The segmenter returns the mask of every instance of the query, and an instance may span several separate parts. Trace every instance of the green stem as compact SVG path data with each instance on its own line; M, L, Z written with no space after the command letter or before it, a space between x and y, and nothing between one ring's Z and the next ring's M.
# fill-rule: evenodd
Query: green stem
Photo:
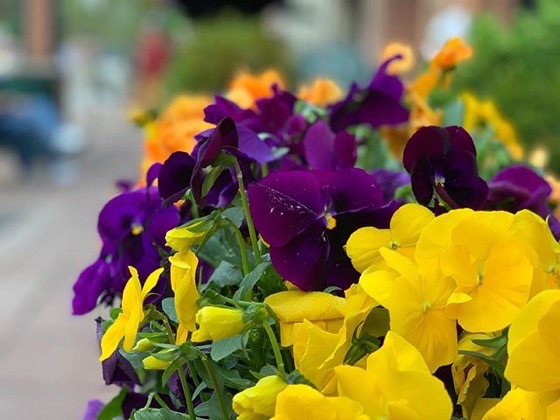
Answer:
M165 316L162 316L162 319L164 323L170 344L174 344L176 340L168 320Z
M180 380L186 403L189 416L191 420L196 420L196 416L195 413L192 399L189 387L184 373L183 367L182 365L177 369Z
M252 219L249 208L248 198L246 192L244 184L242 171L237 161L233 161L236 169L239 190L246 221L248 228L252 246L255 256L257 264L261 264L262 259L258 245L257 237L255 228Z
M286 374L283 360L278 343L276 336L272 328L268 322L263 322L263 326L266 332L272 347L276 362L279 370L282 375L282 378L285 379L286 378Z
M199 382L198 377L194 364L190 361L186 361L188 368L188 370L193 381L195 385L195 388L198 388L200 384L200 380ZM203 401L207 401L208 399L206 395L202 392L200 392L200 396Z
M244 239L242 234L238 227L234 224L231 220L227 219L235 234L240 250L241 255L243 272L244 276L250 273L250 269L248 257Z
M169 409L169 407L161 397L156 393L154 393L153 396L155 400L159 403L162 408L166 408Z
M194 220L195 219L200 217L200 216L198 207L196 201L193 196L192 191L189 190L187 194L190 202L191 204L191 212Z
M209 362L207 357L203 354L201 357L203 363L209 376L213 386L215 392L220 404L220 408L224 420L229 420L229 413L225 404L221 389L218 382L213 369Z

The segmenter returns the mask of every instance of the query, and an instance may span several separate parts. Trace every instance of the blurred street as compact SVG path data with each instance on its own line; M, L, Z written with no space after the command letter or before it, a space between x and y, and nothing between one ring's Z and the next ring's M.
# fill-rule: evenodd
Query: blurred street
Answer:
M103 383L96 340L94 319L99 315L98 311L82 317L71 317L72 286L80 271L95 260L100 247L96 229L97 215L103 205L115 192L112 187L117 179L133 179L137 177L142 135L139 131L126 121L121 108L101 107L86 114L84 121L77 121L84 129L88 144L87 152L56 169L59 173L54 174L46 170L34 173L24 182L14 179L16 175L4 173L0 175L0 265L2 272L0 295L3 299L0 312L0 417L4 419L77 419L82 418L88 399L97 398L107 401L118 392L116 387L106 387ZM11 158L0 150L0 157L5 164ZM68 176L70 185L64 185L63 177Z

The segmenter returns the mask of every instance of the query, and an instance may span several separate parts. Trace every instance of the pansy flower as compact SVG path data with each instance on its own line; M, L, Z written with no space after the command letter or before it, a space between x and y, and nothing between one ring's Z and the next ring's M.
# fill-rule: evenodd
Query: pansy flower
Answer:
M405 148L403 156L403 165L410 174L413 193L420 204L429 205L434 197L439 202L443 201L452 208L461 208L466 207L478 210L484 206L488 192L488 187L485 181L478 176L478 170L476 160L476 150L471 137L463 128L456 126L444 127L431 126L419 129L410 139Z
M337 286L345 289L358 280L359 274L353 267L343 248L350 234L360 227L367 226L388 227L390 218L398 206L394 203L384 206L382 194L373 176L360 169L348 169L338 172L302 171L276 172L251 185L248 190L250 209L255 225L265 242L269 244L272 263L280 275L304 290L321 290L328 286Z
M73 313L77 315L86 313L94 309L99 300L110 305L115 296L120 296L129 277L128 265L136 267L141 278L145 278L160 266L161 257L159 251L166 250L165 236L167 231L177 226L181 221L176 207L162 208L162 201L156 187L150 186L155 174L149 170L148 186L140 189L125 192L113 198L104 206L99 215L98 231L103 243L99 258L80 274L74 286ZM160 297L165 283L161 282L155 295Z
M348 95L343 99L330 107L330 118L331 126L336 133L351 126L361 124L368 124L374 129L384 125L395 125L408 121L409 113L401 102L404 94L404 85L398 77L387 73L387 68L394 60L398 60L402 57L398 55L382 63L367 87L361 88L354 82L350 88Z
M337 134L333 133L326 121L320 120L309 127L303 139L303 145L304 155L309 167L313 169L322 170L335 170L353 168L357 158L357 151L356 140L354 136L344 131Z

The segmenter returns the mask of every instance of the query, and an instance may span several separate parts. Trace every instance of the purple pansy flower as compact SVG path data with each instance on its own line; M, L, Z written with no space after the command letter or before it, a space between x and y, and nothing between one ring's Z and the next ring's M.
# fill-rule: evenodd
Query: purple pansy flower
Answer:
M310 169L325 170L335 170L353 168L357 158L357 150L356 141L354 136L344 131L337 134L333 133L328 124L324 120L319 120L308 129L303 140L304 155Z
M373 128L377 128L382 125L395 125L408 121L409 113L402 103L404 91L404 85L398 77L387 73L387 66L393 61L402 57L396 56L382 64L367 87L361 89L355 82L351 86L348 94L344 99L330 107L330 116L331 126L335 132L341 131L352 125L363 124L368 124Z
M395 194L398 189L410 183L410 177L408 173L404 171L398 171L381 168L378 168L371 171L371 173L375 178L379 186L383 193L384 199L387 203L395 199ZM401 205L405 203L405 199L398 199L402 201Z
M255 225L265 242L269 244L272 263L279 274L303 290L322 290L328 286L336 286L345 289L358 280L359 273L355 271L343 248L350 234L358 228L365 226L387 227L393 213L398 206L394 203L384 206L382 194L373 177L360 169L348 169L337 172L307 171L275 172L249 187L248 192L251 212Z
M148 185L147 187L122 193L109 201L100 212L98 223L98 231L103 244L99 258L82 272L74 286L73 313L78 315L89 312L96 306L99 299L104 303L111 304L115 296L120 296L129 277L128 266L133 266L138 270L140 278L145 278L160 265L161 258L159 249L169 250L165 246L165 233L180 223L179 211L174 207L162 208L162 202L156 187ZM163 292L165 282L160 280L153 299Z
M503 169L496 174L489 183L489 192L486 208L493 210L504 210L514 213L523 209L527 209L536 213L545 219L550 213L550 209L547 204L547 200L553 191L547 181L530 168L522 165L514 165Z
M103 409L105 405L99 400L96 399L88 401L88 402L85 413L84 412L83 420L97 420L100 413Z
M488 187L485 181L479 177L476 159L476 150L471 137L463 128L456 126L444 127L431 126L420 128L410 139L405 147L403 155L403 165L411 176L412 191L420 204L429 205L436 193L436 199L445 201L451 208L459 208L466 207L478 210L484 206L488 192Z

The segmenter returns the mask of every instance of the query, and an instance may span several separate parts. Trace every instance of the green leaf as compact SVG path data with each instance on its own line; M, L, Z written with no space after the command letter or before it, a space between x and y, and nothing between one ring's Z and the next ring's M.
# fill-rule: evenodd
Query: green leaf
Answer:
M163 299L161 305L162 303L162 307L163 311L167 316L170 320L176 323L179 323L175 308L174 299L173 297L168 297L170 298Z
M189 416L185 414L173 411L167 408L143 408L133 413L133 420L182 420L189 419Z
M460 350L459 354L467 355L482 360L495 370L503 379L504 377L505 366L493 357L489 356L476 352L472 351Z
M459 99L452 102L444 107L442 126L461 125L463 124L465 107L462 100Z
M247 300L249 293L257 283L266 270L272 263L265 261L258 265L255 269L245 276L241 282L239 288L234 295L234 300Z
M211 352L210 354L212 359L215 361L219 361L225 358L235 352L243 348L243 335L236 335L236 336L225 338L221 340L213 342Z
M207 285L214 284L219 288L227 287L237 285L240 283L243 277L241 270L234 265L226 261L222 261L215 270L208 281Z
M201 382L194 391L192 395L192 399L195 400L200 393L206 389L207 389L207 386L205 382Z
M483 347L494 348L501 348L507 345L507 336L503 335L489 339L473 339L472 341L473 343Z
M227 209L222 212L222 216L230 220L233 224L239 228L241 225L244 219L244 212L242 208L240 207L232 207Z
M128 393L128 389L125 385L121 390L118 395L113 398L101 411L98 416L98 420L112 420L116 417L122 416L122 404L125 398Z

